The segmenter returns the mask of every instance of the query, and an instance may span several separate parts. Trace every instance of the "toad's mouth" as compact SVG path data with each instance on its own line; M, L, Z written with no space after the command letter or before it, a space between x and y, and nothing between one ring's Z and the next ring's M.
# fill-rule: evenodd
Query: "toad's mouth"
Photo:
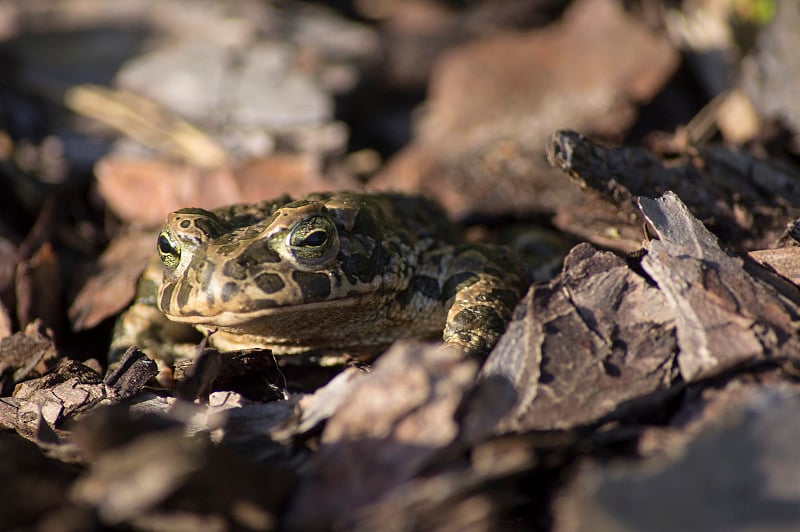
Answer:
M355 308L369 308L382 306L396 297L397 292L391 291L357 295L331 300L295 304L268 306L251 310L224 310L214 313L201 314L195 311L191 311L184 314L175 314L164 312L169 320L188 324L223 327L234 327L257 321L264 321L273 318L285 318L295 315L316 315L324 320L327 313L343 314Z

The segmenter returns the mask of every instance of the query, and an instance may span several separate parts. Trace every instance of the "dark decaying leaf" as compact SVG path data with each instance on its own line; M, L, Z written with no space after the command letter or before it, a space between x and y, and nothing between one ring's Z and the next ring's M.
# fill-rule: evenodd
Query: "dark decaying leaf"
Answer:
M194 524L208 519L221 521L236 529L269 530L275 528L277 512L284 504L294 484L293 475L284 468L261 465L214 446L201 436L186 438L181 427L142 433L128 443L108 450L94 459L90 468L72 487L72 496L75 501L95 507L103 522L109 524L129 522L138 527L150 528L157 525L160 529L171 522L174 527L182 519Z
M78 474L77 468L46 458L39 447L8 432L0 432L0 476L3 480L0 484L0 522L6 530L24 529L49 513L58 513L57 509L64 504L64 495Z
M61 311L62 287L59 259L49 242L44 242L31 257L21 261L17 266L15 281L17 312L17 319L20 324L27 324L37 319L42 320L46 326L58 332L62 330L63 316Z

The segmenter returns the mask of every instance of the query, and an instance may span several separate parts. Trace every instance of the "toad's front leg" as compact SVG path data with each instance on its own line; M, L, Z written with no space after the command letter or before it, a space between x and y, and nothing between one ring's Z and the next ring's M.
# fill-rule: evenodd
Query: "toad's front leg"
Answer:
M445 344L459 349L471 356L485 358L505 331L514 309L525 289L524 270L519 260L507 249L495 246L467 245L455 249L452 261L447 269L447 277L443 285L443 294L447 299L448 310L443 336Z

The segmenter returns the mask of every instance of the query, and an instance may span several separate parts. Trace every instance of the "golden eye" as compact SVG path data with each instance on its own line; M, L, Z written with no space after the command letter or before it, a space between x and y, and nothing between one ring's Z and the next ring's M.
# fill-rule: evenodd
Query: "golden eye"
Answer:
M335 248L337 243L336 230L331 220L325 216L315 215L298 222L289 233L287 240L288 248L297 259L309 262L321 262L327 260L339 250Z
M315 229L303 237L293 245L311 248L318 248L324 246L328 240L328 235L327 231L320 229Z
M162 262L168 269L173 270L177 267L180 261L181 253L181 249L180 244L168 230L163 230L159 235L157 241L157 248Z

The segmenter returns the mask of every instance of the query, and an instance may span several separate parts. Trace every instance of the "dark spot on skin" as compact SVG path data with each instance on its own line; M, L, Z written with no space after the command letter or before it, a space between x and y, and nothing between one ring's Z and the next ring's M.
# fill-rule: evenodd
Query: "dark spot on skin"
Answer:
M381 233L380 228L375 219L368 210L361 208L355 218L351 233L363 234L368 236L377 241L381 240Z
M447 279L442 288L441 296L443 301L446 301L450 299L462 288L471 284L479 278L476 274L469 272L462 272L452 276Z
M441 295L438 281L432 277L421 275L415 275L410 281L407 289L398 296L398 301L403 305L407 305L411 300L415 293L420 293L426 298L438 301Z
M255 238L260 232L261 228L256 226L253 226L245 228L242 238L247 240L251 240Z
M217 225L211 220L206 218L195 218L194 223L195 227L205 235L212 238L219 234L219 229Z
M175 283L167 283L169 284L164 284L159 306L161 310L170 309L170 301L175 287Z
M237 257L226 262L223 268L223 274L226 276L240 281L246 279L247 275L246 269L244 265L240 263L239 258Z
M202 291L208 291L211 282L213 278L213 274L215 270L215 264L209 260L205 260L198 265L198 275L201 285Z
M603 367L606 374L612 377L620 377L622 374L620 368L615 364L606 358L602 362Z
M181 228L186 229L190 227L191 223L189 220L185 220L185 219L181 221L179 225Z
M240 256L242 261L246 261L248 265L266 263L277 263L281 261L280 255L275 251L269 247L269 242L265 239L252 242L244 252Z
M483 270L487 275L498 278L502 279L504 276L502 272L494 268L490 267L484 267Z
M350 255L340 254L339 259L341 268L347 277L349 282L354 284L357 280L363 283L369 283L377 275L381 275L385 272L390 259L390 255L382 245L375 245L373 240L369 238L358 238L354 241L361 245L355 249L364 250L361 252L354 252Z
M426 261L432 264L441 264L443 258L445 254L444 252L435 252L433 253L429 253L426 259Z
M256 274L261 269L261 265L265 263L273 263L280 262L280 256L270 248L268 242L264 241L256 241L250 245L247 249L236 257L226 262L223 268L223 274L237 280L243 280L249 275Z
M371 258L371 262L370 267L372 274L368 280L369 280L377 274L383 274L385 271L390 259L390 255L382 245L378 245L375 250Z
M233 243L234 244L224 244L217 247L217 253L224 257L229 256L241 247L237 244Z
M323 300L329 296L331 292L331 285L328 276L325 274L296 271L292 273L293 279L297 282L301 289L304 299L318 301Z
M220 295L221 300L226 303L232 299L238 291L238 285L232 282L228 282L223 285L221 290Z
M282 279L278 274L268 273L263 273L254 278L254 282L264 293L271 294L279 291L286 285Z
M191 295L192 287L190 283L184 282L179 287L177 296L176 303L179 309L186 307L188 303L189 297Z
M506 323L491 307L483 305L477 305L462 310L455 316L451 322L450 327L458 331L483 331L504 332Z

